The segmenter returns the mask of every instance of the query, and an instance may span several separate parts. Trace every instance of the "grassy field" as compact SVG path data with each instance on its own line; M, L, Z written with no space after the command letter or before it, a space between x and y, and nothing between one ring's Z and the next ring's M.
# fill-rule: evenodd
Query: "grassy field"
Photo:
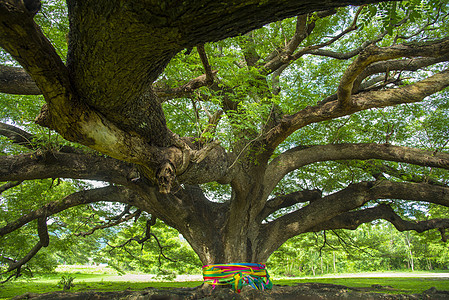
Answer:
M141 290L150 287L154 287L160 289L182 287L194 287L200 285L202 281L186 281L182 282L166 281L158 281L144 282L120 280L113 270L107 268L89 267L78 266L80 267L59 268L57 273L49 275L44 275L31 279L22 279L6 283L0 286L0 300L7 299L27 292L36 293L43 293L63 290L58 284L62 275L74 277L74 286L70 291L87 291L91 290L100 291ZM432 287L442 290L449 290L449 281L447 278L427 277L392 277L386 278L354 277L354 275L350 278L318 278L296 279L284 279L274 280L274 284L285 285L294 285L298 283L314 282L335 284L361 288L377 285L388 286L392 287L390 293L402 293L400 294L420 293Z

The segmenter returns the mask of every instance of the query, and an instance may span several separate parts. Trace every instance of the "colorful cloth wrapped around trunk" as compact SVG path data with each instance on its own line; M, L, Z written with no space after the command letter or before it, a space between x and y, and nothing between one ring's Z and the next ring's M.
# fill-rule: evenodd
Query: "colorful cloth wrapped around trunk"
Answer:
M216 285L232 285L235 291L239 293L244 286L249 286L255 289L260 290L271 289L273 285L267 272L265 264L251 263L232 263L228 264L216 264L203 266L203 273L204 283L213 285L214 289Z

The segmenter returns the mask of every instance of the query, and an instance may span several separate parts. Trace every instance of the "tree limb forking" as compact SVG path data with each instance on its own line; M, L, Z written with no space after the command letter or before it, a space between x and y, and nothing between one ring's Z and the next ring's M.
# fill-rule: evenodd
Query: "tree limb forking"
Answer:
M332 119L352 114L356 112L366 110L372 108L379 108L407 103L413 103L421 101L426 97L444 89L449 85L449 68L427 78L412 84L397 88L378 91L373 91L357 94L351 96L351 106L343 108L337 100L308 107L292 115L284 116L282 120L266 134L265 139L267 144L272 150L276 147L290 135L298 129L310 124Z
M411 59L395 60L391 60L374 63L361 72L355 80L353 86L352 94L356 94L361 92L365 92L374 84L378 82L385 82L389 83L387 75L382 75L377 78L370 85L369 81L363 81L366 79L375 74L384 73L395 71L401 72L406 71L416 71L420 69L440 62L449 61L449 55L445 55L443 56L435 57L415 58ZM317 104L321 105L338 99L337 93L336 93L327 97L323 100ZM397 78L392 80L398 80Z
M73 234L76 236L80 236L84 237L90 235L91 235L96 231L102 229L109 228L128 221L134 218L138 218L141 214L143 212L139 209L132 213L129 213L126 215L110 221L104 224L96 226L85 232L80 232Z
M21 259L9 265L8 269L1 274L5 274L15 270L20 274L20 268L36 255L39 250L43 247L47 247L49 244L49 237L47 225L46 221L48 217L44 216L37 219L37 228L39 240L35 246Z
M121 244L116 246L111 245L107 242L108 246L112 248L110 251L115 250L113 249L121 248L125 249L128 253L129 254L134 257L126 248L126 245L134 241L141 245L143 249L143 247L145 242L149 240L153 237L157 243L159 250L159 255L158 260L160 265L162 264L161 260L161 256L165 259L171 261L171 262L175 262L177 261L171 259L164 254L163 252L164 246L162 246L159 240L155 234L151 232L151 227L155 225L156 224L156 220L157 219L152 216L149 220L146 221L145 229L145 233L143 237L134 236Z
M449 38L443 38L443 39L425 43L409 43L383 48L373 45L371 45L364 49L356 59L352 62L343 75L341 79L337 90L337 94L340 104L346 109L354 104L350 103L355 81L362 72L370 65L376 62L390 60L402 57L409 57L426 56L435 57L447 55L449 51Z

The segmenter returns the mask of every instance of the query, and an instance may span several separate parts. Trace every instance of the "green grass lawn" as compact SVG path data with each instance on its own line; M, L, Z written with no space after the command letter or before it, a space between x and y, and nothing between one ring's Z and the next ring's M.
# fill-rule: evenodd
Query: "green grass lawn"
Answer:
M312 282L321 283L326 283L346 286L356 288L367 288L373 285L389 286L393 288L388 291L382 289L382 293L407 294L421 293L429 288L434 287L440 290L444 290L449 291L449 280L446 278L434 278L412 277L402 277L380 278L371 278L367 277L365 278L325 278L303 279L292 279L278 280L274 282L275 284L286 285L294 285L298 283L308 283Z
M369 287L374 284L385 286L391 286L394 290L389 291L389 293L402 293L400 294L420 293L432 287L436 287L439 290L449 290L449 281L445 278L428 278L409 277L405 278L328 278L290 279L274 280L274 284L285 285L294 285L298 283L314 282L336 284L351 287ZM70 291L85 291L94 290L109 291L132 290L142 290L149 287L161 288L194 287L200 285L202 281L174 282L140 282L120 281L111 274L92 274L84 274L79 272L75 273L64 273L75 278L74 286ZM57 286L63 273L58 273L52 275L40 276L34 279L22 279L6 283L0 286L0 299L6 299L29 292L34 293L43 293L62 290L62 288Z
M98 291L110 291L133 290L142 290L149 287L153 287L161 289L166 288L189 287L194 287L199 285L203 282L160 282L156 281L152 282L140 282L120 281L115 278L112 280L113 275L97 274L65 274L76 278L73 280L74 286L70 291L89 291L93 290ZM8 282L0 286L0 299L2 300L6 299L29 292L32 293L44 293L56 291L61 291L62 287L58 287L58 283L61 279L62 274L56 274L54 275L46 275L31 279L21 279Z

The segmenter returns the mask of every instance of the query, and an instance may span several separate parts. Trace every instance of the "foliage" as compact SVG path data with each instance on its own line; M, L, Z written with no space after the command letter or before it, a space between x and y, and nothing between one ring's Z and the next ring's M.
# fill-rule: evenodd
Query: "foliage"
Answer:
M260 60L283 46L296 30L296 17L269 24L250 33L204 45L211 65L217 71L218 89L203 86L187 98L171 99L163 103L168 127L181 136L200 137L208 125L210 114L220 109L224 99L236 105L221 118L216 129L203 137L219 140L227 151L239 150L238 155L259 139L275 108L288 115L315 105L336 91L341 77L351 61L331 59L323 56L305 55L291 62L279 78L279 93L274 93L275 86L271 84L276 75L261 76L260 68L244 65L245 54L256 48ZM179 232L158 220L151 228L151 235L144 243L146 223L153 217L145 213L116 226L86 234L90 229L106 224L125 209L123 204L99 203L76 206L48 218L50 245L27 264L28 269L42 273L53 271L58 264L106 263L120 273L141 272L156 274L163 279L171 279L178 274L191 274L200 272L201 262ZM304 234L291 239L282 245L269 260L270 271L277 275L292 276L347 272L412 269L418 270L449 269L449 257L447 245L440 242L438 232L430 231L423 234L397 232L389 223L377 222L376 226L364 225L355 231L338 230ZM387 143L446 153L449 149L448 90L427 98L418 104L410 104L363 111L339 118L309 125L297 130L276 149L271 159L291 148L302 145L353 143ZM382 30L388 34L376 44L384 46L443 37L449 32L448 1L426 0L398 1L365 6L361 12L358 30L333 43L328 49L341 53L350 51L368 40L373 40ZM398 182L435 182L446 187L449 183L449 172L440 169L395 162L353 160L314 163L289 173L272 192L270 198L302 190L320 189L325 196L358 182L372 180L374 174L381 173L383 177ZM56 178L42 180L26 181L2 194L0 200L0 227L39 207L78 191L91 188L92 184L77 180ZM56 151L65 144L88 151L85 147L65 141L59 134L35 125L34 120L45 101L42 96L19 96L0 94L0 121L21 127L36 136L31 153L39 153L45 150ZM43 1L43 11L34 18L64 61L67 54L67 35L69 26L65 0ZM156 83L174 89L205 72L197 48L189 52L180 52L170 62ZM31 222L20 229L0 238L0 274L7 268L7 260L19 260L37 243L36 222ZM318 19L317 14L311 15L307 22L316 22L315 30L301 43L302 48L325 42L352 21L357 8L347 7L326 18ZM439 206L391 199L372 201L368 204L388 203L400 214L412 220L419 216L425 219L447 217L448 210ZM208 197L214 201L222 203L234 197L230 187L216 182L200 184ZM402 79L402 85L415 82L448 66L446 62L423 69L413 80L407 71L391 74ZM0 138L1 156L29 153L29 149L13 144L5 138ZM298 204L275 211L265 220L274 220L306 204ZM0 64L17 65L9 55L0 51ZM73 277L63 277L61 283L70 287ZM264 149L251 149L253 155Z
M298 276L343 273L375 272L406 270L410 271L419 270L449 270L449 260L447 254L448 246L440 241L440 236L435 232L428 232L421 234L406 232L398 232L391 224L384 222L377 222L377 224L364 224L354 231L347 231L339 230L305 234L291 239L282 245L270 258L268 263L273 274L280 276Z
M62 274L61 279L58 283L58 287L62 287L64 291L69 290L73 287L75 286L73 282L75 278L75 277L63 275Z
M181 237L177 231L158 220L152 228L153 237L141 245L135 241L128 243L124 246L123 243L136 236L142 236L141 230L146 227L144 225L145 220L139 219L138 221L123 227L112 235L108 237L103 237L109 239L108 244L114 247L103 247L100 255L106 259L102 260L120 272L142 272L152 274L156 274L163 279L168 279L173 278L178 274L196 274L200 271L201 263L196 255L186 241ZM114 248L122 244L122 247Z

